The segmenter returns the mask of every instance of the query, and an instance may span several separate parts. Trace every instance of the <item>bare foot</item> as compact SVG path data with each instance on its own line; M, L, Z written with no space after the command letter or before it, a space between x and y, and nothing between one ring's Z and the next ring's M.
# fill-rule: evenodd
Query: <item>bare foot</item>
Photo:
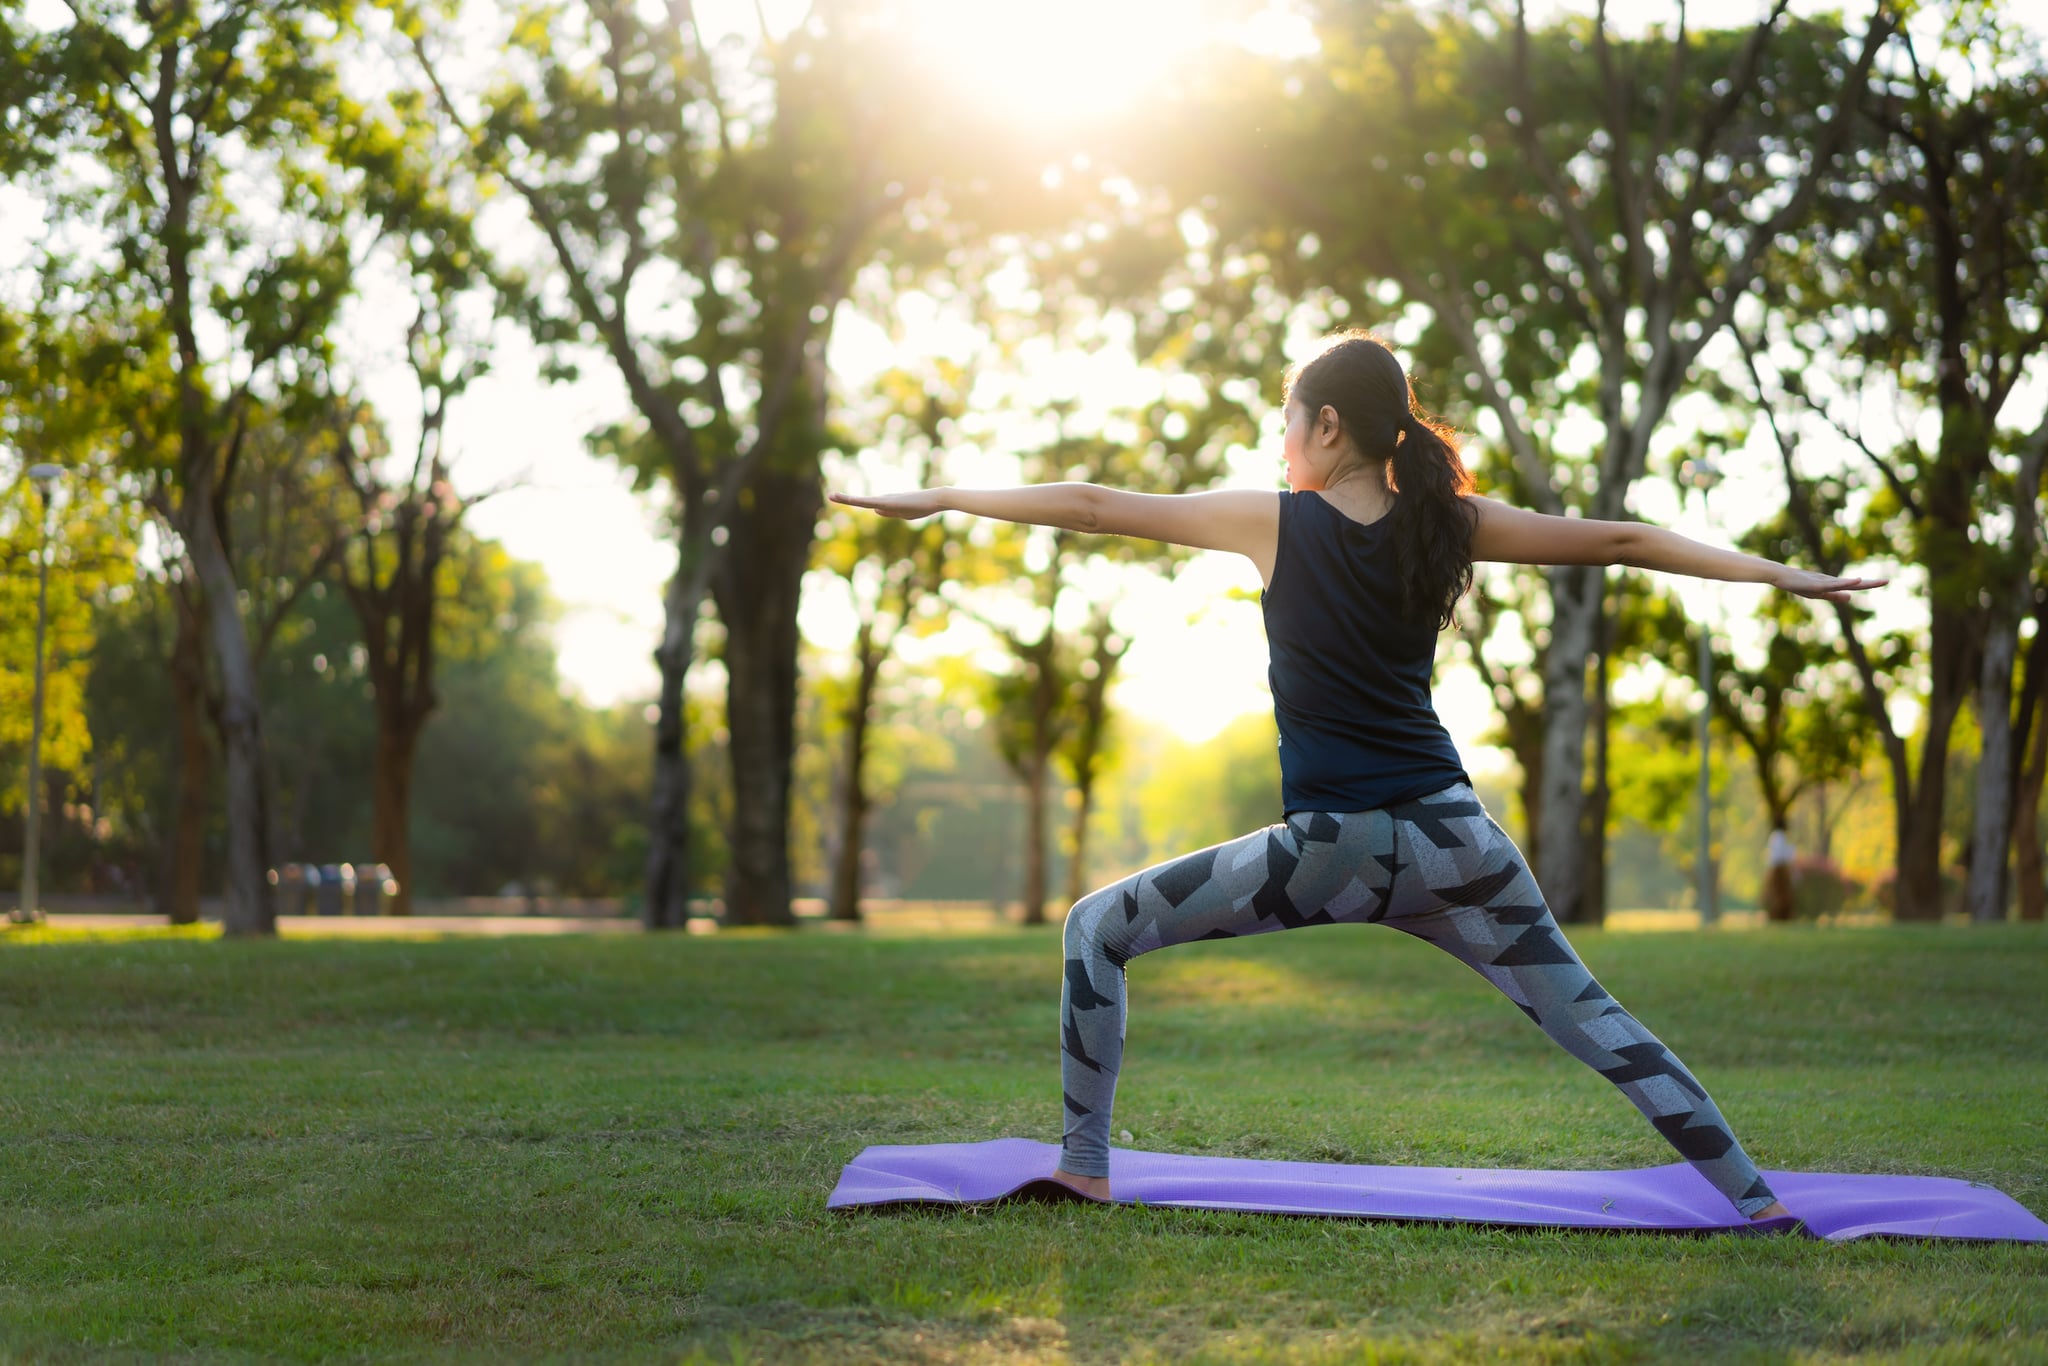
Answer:
M1791 1217L1791 1212L1778 1200L1749 1217L1752 1222L1781 1217Z
M1108 1177L1082 1176L1057 1168L1051 1179L1091 1199L1105 1202L1111 1199Z

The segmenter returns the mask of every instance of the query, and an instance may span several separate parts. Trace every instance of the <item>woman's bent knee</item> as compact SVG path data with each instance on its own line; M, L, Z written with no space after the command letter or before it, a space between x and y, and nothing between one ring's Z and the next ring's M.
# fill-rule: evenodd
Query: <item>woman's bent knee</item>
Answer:
M1119 938L1125 918L1113 911L1122 894L1122 885L1118 884L1089 893L1069 909L1063 927L1063 953L1067 959L1089 959L1106 956L1120 965Z
M1063 926L1063 950L1068 958L1085 956L1094 945L1094 932L1100 921L1100 917L1089 913L1093 902L1100 893L1091 893L1069 907Z

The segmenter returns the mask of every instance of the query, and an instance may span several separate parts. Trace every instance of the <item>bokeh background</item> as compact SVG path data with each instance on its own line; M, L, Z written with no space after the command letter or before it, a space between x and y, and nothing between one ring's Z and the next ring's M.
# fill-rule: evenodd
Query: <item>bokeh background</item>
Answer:
M2048 566L2040 541L2048 334L2048 76L2038 15L2021 2L1872 7L1128 0L1005 6L912 0L608 3L27 4L0 10L0 889L22 880L37 639L47 655L38 785L41 898L51 911L136 910L261 935L306 904L302 866L384 865L387 912L554 908L677 926L872 919L946 906L1033 922L1108 878L1279 817L1255 571L1225 556L947 518L912 527L829 506L824 491L1079 478L1154 491L1278 487L1277 408L1283 370L1332 328L1372 327L1399 346L1426 403L1459 425L1483 492L1553 513L1648 520L1801 564L1893 580L1844 607L1634 573L1487 569L1442 643L1437 698L1488 803L1530 852L1561 919L1657 912L1821 920L2042 917ZM1786 828L1790 874L1772 890L1772 826Z

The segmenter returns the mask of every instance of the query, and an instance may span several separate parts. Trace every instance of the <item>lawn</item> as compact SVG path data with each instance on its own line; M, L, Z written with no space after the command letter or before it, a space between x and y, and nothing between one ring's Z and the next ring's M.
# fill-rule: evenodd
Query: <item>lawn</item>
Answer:
M0 940L0 1359L318 1358L1224 1362L2048 1359L2048 1247L1520 1232L1059 1205L839 1216L823 1208L840 1166L866 1144L1056 1136L1057 937L1046 931L902 938L827 935L223 943L164 935L85 939L29 930ZM1568 1060L1465 968L1397 934L1339 928L1178 949L1134 962L1130 1045L1117 1122L1141 1148L1337 1161L1586 1167L1664 1163L1671 1154L1613 1088ZM2019 927L1575 935L1602 981L1694 1066L1765 1167L1946 1174L1991 1182L2048 1213L2048 935Z

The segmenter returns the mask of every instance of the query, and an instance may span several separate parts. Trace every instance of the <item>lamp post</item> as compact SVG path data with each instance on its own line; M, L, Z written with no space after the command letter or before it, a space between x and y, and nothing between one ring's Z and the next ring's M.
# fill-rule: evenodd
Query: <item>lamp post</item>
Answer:
M60 465L41 463L31 466L27 473L38 494L40 505L37 608L27 792L26 798L24 866L19 903L11 917L18 923L32 923L42 919L38 882L40 823L40 749L45 688L44 641L46 624L50 534L50 517L54 483L64 472Z
M1699 754L1697 892L1702 927L1712 927L1719 919L1717 883L1712 851L1710 717L1713 692L1713 668L1709 624L1702 619L1698 634L1698 660L1700 699L1696 741ZM1720 469L1709 459L1703 456L1682 462L1679 474L1681 483L1697 491L1703 516L1708 512L1708 494L1723 478Z

